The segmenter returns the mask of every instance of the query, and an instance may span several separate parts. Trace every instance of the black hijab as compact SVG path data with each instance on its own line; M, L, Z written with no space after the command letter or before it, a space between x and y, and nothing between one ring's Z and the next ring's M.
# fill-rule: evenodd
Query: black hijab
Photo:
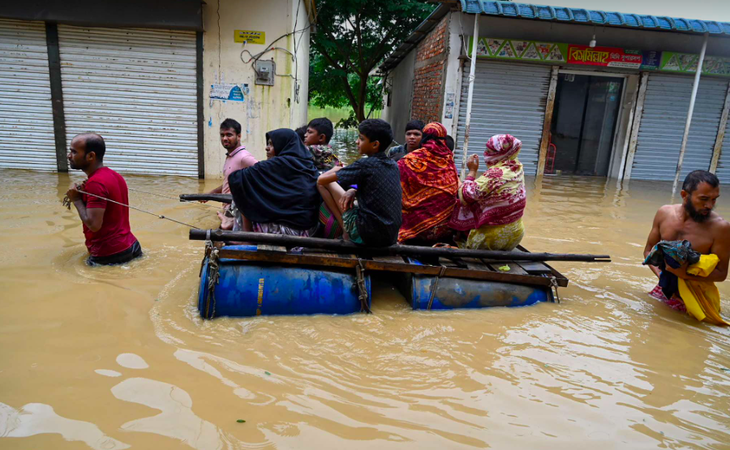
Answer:
M267 143L271 139L276 156L271 159L259 162L252 166L232 173L228 179L234 202L245 217L254 222L263 223L278 223L302 230L311 229L317 222L321 198L316 186L318 172L310 152L304 145L294 131L289 129L277 129L266 134Z

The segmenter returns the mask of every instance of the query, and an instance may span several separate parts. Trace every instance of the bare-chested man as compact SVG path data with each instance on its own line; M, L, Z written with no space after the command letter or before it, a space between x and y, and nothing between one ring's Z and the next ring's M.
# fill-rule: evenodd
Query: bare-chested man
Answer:
M690 276L686 272L686 266L675 269L667 266L666 270L685 280L721 282L727 278L730 255L730 224L712 210L720 194L719 181L715 175L706 171L699 170L689 173L683 184L681 193L683 204L662 206L657 212L645 247L644 256L648 256L655 245L662 240L688 240L694 250L702 254L716 254L719 258L719 263L713 272L707 277ZM656 275L660 276L660 269L654 266L649 266Z

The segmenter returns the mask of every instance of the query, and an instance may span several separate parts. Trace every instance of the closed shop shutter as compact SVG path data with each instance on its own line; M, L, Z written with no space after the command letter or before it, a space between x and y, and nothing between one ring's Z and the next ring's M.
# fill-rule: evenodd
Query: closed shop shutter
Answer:
M48 59L45 29L45 23L4 20L0 18L0 168L16 168L51 171L57 170Z
M722 148L720 157L717 169L715 173L723 184L730 184L730 120L729 120L726 127Z
M691 95L693 77L661 74L649 74L644 110L639 129L637 146L631 174L631 179L670 181L674 180ZM680 184L690 171L701 169L708 170L711 160L727 88L727 80L703 77L700 81L687 145L680 178Z
M105 164L123 173L198 176L197 151L196 41L195 32L163 30L88 28L59 25L62 81L68 142L74 135L88 131L100 133L108 144Z
M474 85L470 137L468 153L480 155L480 169L484 168L483 155L486 143L491 136L498 134L511 134L522 141L522 149L518 158L524 166L525 174L534 175L536 172L551 71L549 66L507 63L478 60L476 67L476 77ZM466 120L469 62L465 64L462 86L457 133L457 147L454 154L460 171Z

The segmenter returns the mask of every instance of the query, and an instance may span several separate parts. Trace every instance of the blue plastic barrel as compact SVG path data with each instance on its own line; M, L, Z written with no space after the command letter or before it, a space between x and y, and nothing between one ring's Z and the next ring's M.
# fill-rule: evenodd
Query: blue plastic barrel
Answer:
M214 300L209 299L208 283L209 273L208 260L204 262L199 288L198 308L203 319L225 316L234 317L247 317L261 315L351 314L361 311L355 270L323 269L316 267L303 267L227 259L219 259L219 280L214 292ZM367 274L365 278L369 307L371 300L371 280ZM226 249L256 250L257 246L238 246L226 246Z
M504 283L469 279L448 278L442 277L439 281L431 308L433 310L437 310L461 308L479 308L501 306L514 307L531 305L539 302L552 301L552 293L549 288ZM427 309L431 294L432 286L437 277L433 276L406 274L400 281L400 287L403 294L414 310Z

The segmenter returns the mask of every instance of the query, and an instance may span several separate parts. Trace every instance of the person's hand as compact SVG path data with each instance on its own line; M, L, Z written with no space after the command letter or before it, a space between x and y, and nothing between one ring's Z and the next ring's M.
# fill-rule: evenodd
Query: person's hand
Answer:
M78 200L82 200L82 194L77 190L82 187L74 183L70 187L66 194L70 202L74 202Z
M688 265L686 263L676 269L673 268L668 265L666 265L665 270L673 274L679 278L686 278L688 277L687 270Z
M342 212L346 211L352 208L356 197L356 189L350 189L341 197L339 206Z
M467 163L467 168L472 172L477 172L479 168L479 159L478 155L472 155L468 158Z

